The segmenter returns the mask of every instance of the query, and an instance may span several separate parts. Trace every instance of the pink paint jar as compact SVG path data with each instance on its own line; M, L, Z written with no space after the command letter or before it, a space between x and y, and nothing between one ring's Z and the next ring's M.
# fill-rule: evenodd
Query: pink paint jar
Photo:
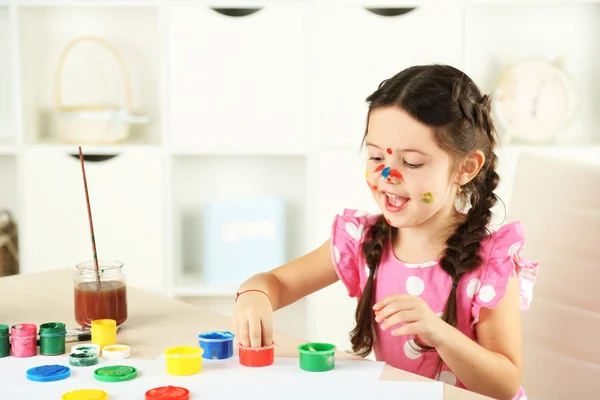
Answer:
M15 357L29 357L37 355L37 326L34 324L20 324L18 325L13 325L11 329L11 355Z

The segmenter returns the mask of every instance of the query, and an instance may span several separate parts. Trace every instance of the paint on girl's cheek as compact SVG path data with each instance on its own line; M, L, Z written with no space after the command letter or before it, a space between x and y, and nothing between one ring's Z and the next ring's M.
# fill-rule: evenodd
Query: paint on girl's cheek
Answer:
M378 187L374 185L370 187L372 188L371 189L375 191L376 189L377 191Z
M391 155L392 153L392 149L391 148L387 148L387 153Z
M422 195L422 199L425 203L429 204L433 203L434 200L433 195L431 192L427 192Z

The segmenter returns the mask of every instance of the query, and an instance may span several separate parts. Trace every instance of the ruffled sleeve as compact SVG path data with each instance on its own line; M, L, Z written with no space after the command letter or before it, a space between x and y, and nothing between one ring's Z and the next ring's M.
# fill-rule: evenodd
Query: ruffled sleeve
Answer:
M481 307L494 308L505 295L509 279L516 273L518 277L518 284L521 310L528 310L533 296L533 290L538 270L538 264L521 257L520 253L524 245L525 235L521 223L517 221L503 226L497 231L492 234L489 244L483 248L485 261L487 255L487 263L479 279L475 278L472 285L474 292L471 312L472 316L471 328L478 322Z
M335 216L333 223L331 234L331 254L336 272L351 297L358 297L361 291L360 278L361 250L365 229L369 224L371 219L376 219L376 216L372 216L365 212L356 210L344 209L343 213Z

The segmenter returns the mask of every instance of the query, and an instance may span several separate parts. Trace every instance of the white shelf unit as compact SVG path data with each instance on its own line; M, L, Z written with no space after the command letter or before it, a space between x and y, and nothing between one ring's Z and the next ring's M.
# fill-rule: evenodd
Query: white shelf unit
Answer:
M0 0L0 206L12 209L20 228L21 269L24 273L65 266L90 258L91 252L79 162L68 154L77 153L77 146L56 141L52 124L54 77L60 52L71 40L82 35L99 35L116 45L130 71L134 108L147 114L151 122L134 130L130 141L120 145L84 146L84 154L116 157L86 164L99 256L124 260L131 285L229 310L235 293L235 287L210 287L202 283L201 248L201 213L205 201L260 195L281 195L289 203L288 259L312 250L328 237L333 215L345 207L377 211L363 180L363 159L358 147L364 131L366 106L364 100L383 79L412 64L438 62L454 64L472 76L485 92L490 92L500 73L514 62L531 57L566 58L565 68L577 86L583 104L558 145L532 146L506 143L499 151L502 182L498 192L508 207L516 159L525 150L600 162L598 56L600 45L600 4L596 1L390 1L231 1L56 1ZM72 52L61 74L63 100L68 103L122 101L123 80L114 60L97 48L83 46ZM294 327L293 332L311 339L329 341L348 349L347 332L352 326L354 303L339 283L282 312L310 322L306 333ZM505 215L501 204L496 209L499 224ZM365 8L387 8L384 12Z

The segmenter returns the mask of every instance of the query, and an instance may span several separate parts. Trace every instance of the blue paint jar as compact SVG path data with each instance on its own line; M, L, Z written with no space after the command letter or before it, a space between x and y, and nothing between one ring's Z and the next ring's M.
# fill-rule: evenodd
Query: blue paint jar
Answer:
M227 331L215 331L211 332L205 332L198 335L200 347L204 350L202 357L206 359L226 359L232 357L233 353L233 340L235 335L231 332Z

